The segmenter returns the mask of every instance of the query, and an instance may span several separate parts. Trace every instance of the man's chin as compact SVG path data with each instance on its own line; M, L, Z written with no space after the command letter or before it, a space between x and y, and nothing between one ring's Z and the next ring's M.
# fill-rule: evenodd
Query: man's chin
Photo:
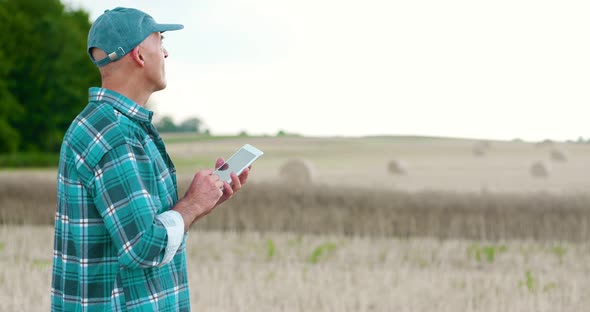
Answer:
M156 87L154 91L155 92L163 90L167 87L167 83L168 82L164 81L162 83L157 86Z

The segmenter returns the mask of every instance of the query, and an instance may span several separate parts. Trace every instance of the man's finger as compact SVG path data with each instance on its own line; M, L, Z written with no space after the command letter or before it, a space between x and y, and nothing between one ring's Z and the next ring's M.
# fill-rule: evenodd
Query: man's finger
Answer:
M240 183L243 184L245 183L248 177L250 170L251 167L249 167L245 169L244 170L240 175L239 178Z
M220 167L225 163L224 159L220 157L220 159L219 157L216 161L215 167L216 169Z
M224 195L228 197L230 197L234 194L234 190L232 188L229 183L225 182L224 183L224 188L223 186L224 191Z
M234 173L233 172L230 174L231 180L232 178L233 190L235 191L239 190L241 188L241 184L242 184L239 177Z

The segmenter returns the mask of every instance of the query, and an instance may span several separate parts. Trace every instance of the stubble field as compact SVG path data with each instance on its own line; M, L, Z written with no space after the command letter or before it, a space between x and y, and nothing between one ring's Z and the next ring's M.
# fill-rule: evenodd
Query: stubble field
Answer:
M195 170L210 167L218 156L227 157L246 142L259 147L267 153L255 166L249 183L232 202L219 208L191 230L187 250L193 309L207 311L582 311L590 304L590 298L584 290L589 287L590 259L590 198L586 194L590 181L586 174L590 164L590 146L574 144L536 144L520 142L489 142L483 155L474 156L475 141L426 138L315 139L311 138L246 138L217 141L194 141L193 137L176 136L166 138L169 152L177 165L181 195ZM0 311L43 311L48 309L52 251L52 226L55 201L55 170L0 171ZM313 164L314 182L308 185L292 185L278 175L281 166L291 158L303 158ZM529 172L530 164L541 159L551 169L547 178L533 178ZM407 174L391 175L386 168L392 159L403 161ZM556 148L568 156L565 161L552 160L550 154Z

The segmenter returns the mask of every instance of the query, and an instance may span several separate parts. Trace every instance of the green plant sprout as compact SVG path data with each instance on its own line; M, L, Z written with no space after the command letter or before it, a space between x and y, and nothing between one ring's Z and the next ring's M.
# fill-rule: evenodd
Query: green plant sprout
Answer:
M497 254L502 253L507 251L507 247L503 245L499 246L479 246L476 244L468 247L467 250L468 257L474 257L477 262L481 262L483 256L488 263L492 263L495 259Z
M311 263L315 263L319 262L320 258L326 254L336 249L336 245L333 243L325 243L315 248L308 260Z
M267 242L267 260L271 260L276 254L276 248L275 244L272 239L269 239Z
M563 258L566 252L567 252L567 248L559 245L557 245L553 247L551 251L558 257L560 265L561 264L563 264Z
M51 267L52 263L51 261L43 259L34 259L32 265L35 267L41 269L45 269Z
M526 287L530 293L535 293L540 289L540 285L539 285L537 280L529 270L525 274L525 279L520 281L519 282L519 287ZM549 282L543 286L542 291L546 293L551 291L556 288L557 288L557 284L553 282Z

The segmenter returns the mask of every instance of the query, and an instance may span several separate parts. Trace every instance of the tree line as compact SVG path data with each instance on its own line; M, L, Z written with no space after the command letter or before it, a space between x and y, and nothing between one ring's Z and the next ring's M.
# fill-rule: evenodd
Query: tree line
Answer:
M178 132L187 132L200 133L202 129L201 130L202 121L198 118L189 118L185 120L178 124L176 124L172 118L168 116L164 116L158 121L154 123L154 125L158 131L163 133Z
M82 10L73 10L66 8L59 0L0 0L0 155L19 152L58 152L63 136L72 120L88 104L88 87L100 85L100 76L96 67L90 62L86 49L88 31L91 25L88 13Z

